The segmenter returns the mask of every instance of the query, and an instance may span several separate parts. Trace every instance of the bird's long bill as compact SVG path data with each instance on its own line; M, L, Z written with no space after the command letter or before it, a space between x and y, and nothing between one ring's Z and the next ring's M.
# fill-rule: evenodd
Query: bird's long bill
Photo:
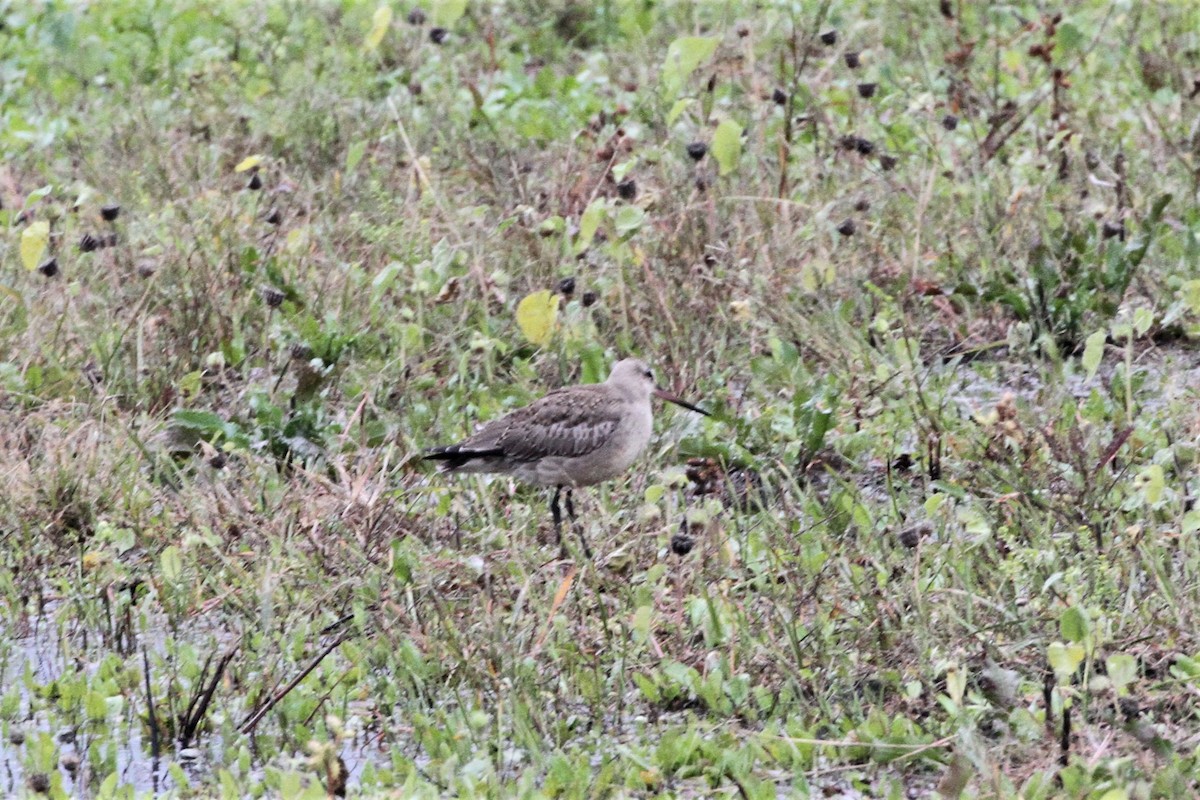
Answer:
M697 406L690 403L675 395L660 388L654 388L653 394L662 399L687 409L708 416L712 415L708 412Z

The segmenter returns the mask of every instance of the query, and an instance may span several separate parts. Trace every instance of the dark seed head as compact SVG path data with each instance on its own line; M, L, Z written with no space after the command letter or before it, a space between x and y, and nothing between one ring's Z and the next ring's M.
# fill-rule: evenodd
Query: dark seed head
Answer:
M565 297L570 297L574 293L576 286L576 278L572 276L568 276L561 279L558 284L557 291Z
M922 539L928 537L933 533L933 525L927 521L923 521L900 530L897 534L897 538L902 545L907 548L915 548Z
M440 45L445 41L448 35L448 31L444 28L439 27L435 27L430 30L430 40L435 44Z
M738 38L744 38L748 36L750 32L749 27L744 23L737 25L736 31Z
M706 155L708 148L706 143L697 141L688 144L686 150L689 157L694 161L699 161Z
M1104 239L1110 239L1119 236L1124 238L1125 230L1123 222L1113 222L1107 220L1103 222L1101 231Z
M46 794L50 788L50 778L46 773L38 772L34 772L29 775L28 782L29 789L36 794Z
M424 10L419 7L414 7L407 15L407 22L417 26L425 24L427 18Z
M414 96L420 96L423 92L423 86L419 81L413 80L408 85L408 91Z
M262 189L263 183L259 174L256 171L251 177L247 187L250 191L257 191Z
M269 224L277 226L281 223L282 219L281 213L277 207L273 207L265 217L265 221Z
M870 155L874 150L874 145L870 140L860 137L858 137L855 142L855 150L862 155Z
M876 92L877 87L877 83L871 82L865 82L857 84L857 90L860 97L867 99L873 97Z
M218 452L209 459L208 462L209 466L217 470L223 469L227 462L227 455L223 452Z
M637 193L637 186L635 180L631 178L627 178L617 184L617 190L619 198L629 201L635 200Z
M677 533L672 538L670 542L670 546L673 553L680 556L687 555L692 549L694 545L694 540L690 535L683 533Z
M956 115L948 114L942 118L941 123L942 127L948 131L952 131L956 129L959 121Z
M883 171L891 171L897 164L898 160L895 156L887 154L882 154L879 159L880 166Z
M859 198L856 202L854 206L855 211L862 212L867 212L870 208L870 201L866 198Z
M838 233L846 237L852 236L856 231L856 223L851 219L847 217L837 228Z
M940 0L939 7L940 12L945 19L954 19L954 12L951 0Z
M281 305L285 298L284 293L275 287L269 286L261 288L261 294L264 301L270 308L277 308Z
M289 350L289 356L294 360L307 362L312 359L314 354L312 348L302 342L297 342L292 344Z
M78 247L81 252L91 252L96 250L101 246L101 242L99 238L90 233L85 233L80 240Z
M56 258L50 258L37 267L39 273L46 277L53 277L59 273L59 267Z
M101 215L104 220L108 222L113 222L120 216L121 206L116 204L109 204L111 205L106 205L101 208Z
M584 307L589 307L595 304L599 298L596 292L589 290L590 291L585 291L581 297L581 302Z
M855 69L859 67L861 62L860 57L860 53L856 51L852 51L844 53L844 59L847 66L852 69Z
M788 100L788 94L782 89L777 87L773 90L772 97L772 101L777 105L781 106L786 104Z
M832 29L820 34L820 40L824 45L831 46L835 44L837 40L837 31Z

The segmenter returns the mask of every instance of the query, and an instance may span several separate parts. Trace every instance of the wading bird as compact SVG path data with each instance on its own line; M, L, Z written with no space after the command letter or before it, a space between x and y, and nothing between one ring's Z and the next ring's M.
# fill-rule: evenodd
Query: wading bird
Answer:
M483 426L476 434L459 443L431 449L423 458L442 462L441 469L446 472L507 474L528 483L554 488L550 508L556 533L561 540L562 513L559 502L565 488L566 513L575 521L572 489L592 485L620 476L647 446L652 432L652 395L707 416L708 412L660 388L645 361L627 358L615 364L605 383L565 387ZM580 536L586 556L592 554L581 529Z

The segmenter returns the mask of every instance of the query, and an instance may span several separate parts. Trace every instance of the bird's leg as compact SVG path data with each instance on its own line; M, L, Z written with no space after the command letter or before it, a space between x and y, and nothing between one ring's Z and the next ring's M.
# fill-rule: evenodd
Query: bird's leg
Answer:
M575 510L573 502L573 487L568 487L566 491L566 509L571 521L572 525L578 532L585 556L590 560L593 554L586 538L583 526L577 522Z
M559 501L562 490L562 485L557 485L550 501L550 506L555 532L560 545L562 541L561 529L562 517ZM572 507L568 498L568 510Z

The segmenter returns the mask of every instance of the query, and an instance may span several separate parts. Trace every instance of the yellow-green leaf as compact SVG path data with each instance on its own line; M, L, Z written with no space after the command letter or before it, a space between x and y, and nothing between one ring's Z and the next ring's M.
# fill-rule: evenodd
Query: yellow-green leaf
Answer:
M1075 673L1086 655L1084 647L1079 644L1066 644L1059 642L1054 642L1049 645L1047 653L1048 659L1060 682L1065 680Z
M679 37L670 44L661 69L661 87L664 97L668 99L675 98L683 88L684 83L694 70L711 57L717 48L718 40L714 37Z
M20 244L20 256L26 269L32 271L37 267L48 245L50 230L48 220L37 220L26 227L22 234Z
M1145 499L1148 503L1153 504L1161 500L1165 487L1165 473L1163 467L1157 464L1152 464L1141 471L1136 480L1143 490Z
M389 28L393 18L393 13L389 4L385 3L377 8L372 17L372 25L364 40L363 49L370 51L375 50L381 43Z
M433 0L431 11L431 20L433 25L437 27L449 28L461 18L465 12L468 0Z
M245 158L235 166L235 172L240 173L257 168L262 164L263 159L261 155L253 155Z
M1084 351L1081 361L1089 379L1093 377L1098 369L1103 357L1107 333L1103 330L1099 330L1086 338Z
M590 246L597 230L606 213L606 201L602 198L597 198L591 202L581 216L579 232L575 244L575 253L582 253Z
M735 169L741 156L742 148L741 137L743 129L740 124L730 119L725 119L718 126L714 134L711 147L711 151L719 166L719 174L723 176L728 174Z
M542 290L526 296L519 303L516 312L517 323L525 337L532 344L542 346L550 340L556 324L559 299L558 295L548 290Z

